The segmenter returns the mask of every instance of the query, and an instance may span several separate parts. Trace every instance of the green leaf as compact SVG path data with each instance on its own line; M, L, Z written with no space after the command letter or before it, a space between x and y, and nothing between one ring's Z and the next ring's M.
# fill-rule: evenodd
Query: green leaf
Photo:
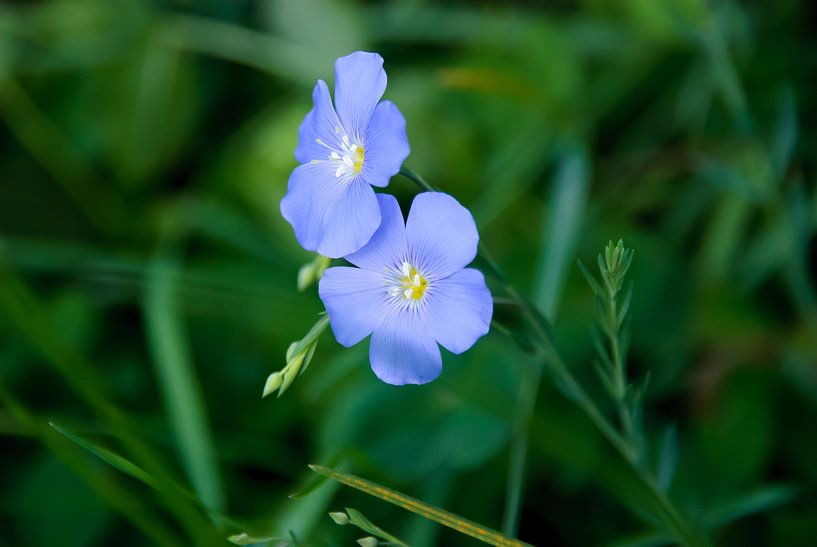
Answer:
M605 293L593 275L587 268L581 260L578 260L577 262L579 269L596 296L603 297Z
M309 465L310 469L317 473L333 479L347 486L354 488L448 527L469 536L489 544L500 546L522 546L529 545L520 541L506 537L500 533L484 527L447 511L433 507L418 500L370 481L348 474L339 472L329 468L317 465Z
M389 542L399 546L407 547L406 544L394 536L375 525L360 512L352 508L345 508L346 511L349 517L349 523L368 533L381 538Z
M668 490L672 482L678 462L678 448L677 429L674 425L667 428L662 438L660 451L660 455L656 477L659 487L663 490Z
M792 485L779 484L761 487L753 491L726 501L709 510L705 515L705 521L709 527L715 528L755 513L764 512L788 503L795 499L799 493L799 489Z

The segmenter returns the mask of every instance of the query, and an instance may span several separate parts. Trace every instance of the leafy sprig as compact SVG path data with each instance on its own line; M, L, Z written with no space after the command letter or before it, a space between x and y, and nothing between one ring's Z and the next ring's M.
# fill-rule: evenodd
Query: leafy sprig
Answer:
M640 458L643 447L643 434L638 426L639 406L648 378L640 386L629 382L627 371L627 358L630 342L629 314L632 295L632 283L624 290L626 277L632 263L634 251L625 247L620 239L617 243L608 242L603 252L598 255L599 281L580 260L579 267L594 293L597 315L597 320L593 333L593 339L598 359L594 363L594 368L603 386L616 406L621 429L625 438L632 447L636 456Z

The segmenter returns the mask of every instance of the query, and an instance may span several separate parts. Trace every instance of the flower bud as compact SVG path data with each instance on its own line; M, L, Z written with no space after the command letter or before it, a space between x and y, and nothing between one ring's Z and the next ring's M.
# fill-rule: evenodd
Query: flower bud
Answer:
M297 276L297 287L298 291L303 291L307 288L314 282L315 278L315 269L313 263L307 263L300 267Z
M379 543L377 539L371 536L369 536L362 538L358 539L357 542L361 547L376 547Z
M344 512L330 512L329 515L336 524L343 526L349 523L349 519L348 515Z
M276 371L268 376L263 391L262 398L267 396L276 391L281 385L283 381L283 376L280 371Z

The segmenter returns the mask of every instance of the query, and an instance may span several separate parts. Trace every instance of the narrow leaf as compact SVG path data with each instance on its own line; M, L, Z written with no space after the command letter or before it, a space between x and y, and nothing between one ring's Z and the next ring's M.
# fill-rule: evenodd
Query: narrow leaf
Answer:
M121 456L88 441L72 433L53 422L49 422L49 425L58 432L98 457L116 469L134 478L156 490L162 492L169 492L168 483L157 478ZM180 493L186 497L191 499L195 499L190 493L179 485L173 485L175 493Z
M660 453L660 457L656 474L659 487L665 491L669 489L676 470L678 458L678 449L677 428L672 424L665 432L662 438Z
M406 544L394 536L383 530L374 524L360 512L352 508L346 508L346 511L349 517L349 523L372 535L379 537L389 542L399 546L407 547Z
M331 478L347 486L354 488L448 527L469 536L489 544L500 546L524 546L529 545L520 541L509 538L497 532L479 525L461 517L441 509L433 507L406 495L364 479L351 475L339 472L329 468L317 465L309 465L310 469L317 473Z
M580 270L589 285L595 294L600 297L604 296L604 292L591 272L587 268L581 260L578 260L577 263Z
M767 511L790 502L798 495L798 489L791 485L773 485L760 488L754 491L727 501L710 510L705 516L705 520L709 527L715 528L755 513Z

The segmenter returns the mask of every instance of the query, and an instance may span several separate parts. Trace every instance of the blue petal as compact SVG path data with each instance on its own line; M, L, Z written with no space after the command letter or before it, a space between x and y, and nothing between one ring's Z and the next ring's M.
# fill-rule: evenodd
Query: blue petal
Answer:
M323 219L336 193L337 178L330 162L321 162L316 164L308 163L298 166L291 174L288 183L288 191L281 201L280 208L282 215L293 227L297 239L301 246L307 250L316 251L321 240L323 228Z
M406 233L410 262L430 280L444 278L463 268L475 258L479 237L475 223L470 212L449 195L438 192L426 192L415 196L406 224Z
M488 333L493 311L493 300L482 273L477 270L468 268L455 273L449 277L434 282L429 288L426 294L426 319L429 331L433 333L437 342L453 353L458 354L468 349L482 336Z
M381 223L381 215L376 196L371 186L358 178L336 186L344 188L338 192L336 198L324 217L324 229L321 240L317 248L318 253L331 258L340 258L355 252L362 248L371 238Z
M358 267L380 273L387 269L395 268L399 271L403 262L406 258L406 244L405 225L400 207L397 201L393 196L379 193L377 197L381 215L381 224L368 243L355 253L344 257L350 262Z
M383 66L383 60L381 56L375 53L361 52L355 52L337 60L335 64L335 103L338 115L348 135L356 142L362 142L372 114L386 87L387 79Z
M395 105L389 101L384 101L376 107L369 123L363 143L365 153L363 165L360 175L370 184L380 187L387 186L391 177L398 173L410 150L406 130L406 123L404 117Z
M394 309L375 329L371 339L370 350L370 360L372 368L378 378L384 382L392 385L423 384L434 380L442 371L442 361L439 348L433 337L426 327L422 317L411 307Z
M298 137L298 145L295 151L295 158L301 163L307 163L313 160L323 160L328 158L330 150L315 141L319 139L336 150L340 148L340 139L345 132L332 104L327 85L323 80L318 80L313 90L313 108L304 119L299 128Z
M341 182L335 175L335 168L332 162L322 161L315 163L307 163L296 168L290 176L287 193L282 200L280 206L282 215L293 226L297 240L305 250L315 251L330 258L339 258L356 251L368 242L380 223L380 212L375 194L370 186L359 180Z
M319 283L319 295L326 308L334 335L338 342L347 347L353 346L370 334L386 312L386 302L387 294L384 288L382 275L371 271L348 267L333 267L325 271Z

